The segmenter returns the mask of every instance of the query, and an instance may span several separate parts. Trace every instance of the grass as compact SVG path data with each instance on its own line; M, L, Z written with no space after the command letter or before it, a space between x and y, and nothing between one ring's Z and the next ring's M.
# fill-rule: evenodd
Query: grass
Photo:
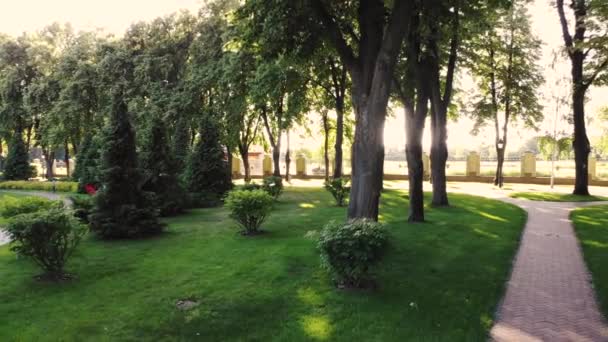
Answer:
M314 236L327 221L344 219L346 209L335 207L329 194L318 188L288 188L263 227L269 234L252 238L240 236L224 208L202 209L168 220L168 231L160 237L137 241L100 241L92 237L86 239L67 268L79 277L70 283L54 284L36 282L32 277L39 271L26 260L16 258L6 246L0 248L0 331L0 340L84 340L107 341L123 340L280 341L405 341L486 341L498 301L502 296L525 220L525 211L506 203L465 195L451 194L451 208L427 208L428 223L410 225L406 221L407 203L404 192L392 190L383 193L381 216L391 234L391 245L386 261L377 271L380 288L373 292L337 290L321 267ZM175 303L181 299L197 300L200 306L188 311L176 310Z
M576 233L581 245L586 263L592 275L594 287L601 306L604 313L608 315L608 268L605 267L608 263L608 205L603 205L591 207L574 209L571 214L571 220L573 221Z
M517 192L509 194L510 197L526 199L536 201L564 202L581 202L604 201L608 201L608 197L596 196L591 195L587 196L577 195L565 193L549 192Z

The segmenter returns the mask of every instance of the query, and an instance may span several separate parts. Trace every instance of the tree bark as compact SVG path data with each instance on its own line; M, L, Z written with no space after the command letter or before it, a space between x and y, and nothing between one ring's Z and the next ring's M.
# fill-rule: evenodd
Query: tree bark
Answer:
M53 169L55 158L55 152L52 152L46 151L42 153L44 153L46 166L46 177L48 181L54 177Z
M66 168L66 175L68 179L70 176L70 161L69 146L67 140L65 141L64 156L64 161Z
M326 112L325 112L322 117L324 133L324 157L325 171L324 173L325 177L325 181L329 181L329 162L330 164L329 157L329 133L330 129L329 124L329 120ZM334 177L334 178L338 178L335 175L334 173ZM336 163L337 165L337 161L336 159Z
M343 63L351 75L352 85L351 95L356 119L355 130L355 139L352 151L352 185L348 213L348 219L363 218L377 220L379 200L382 187L384 152L383 132L393 70L404 38L407 33L413 1L394 0L392 12L386 25L386 9L383 1L361 0L357 9L360 38L356 43L359 51L356 55L349 45L335 19L327 10L323 1L316 0L311 2L315 12L323 23L327 37L335 47Z
M434 109L431 119L432 126L431 131L432 139L430 161L431 159L431 175L433 191L432 202L431 202L433 206L448 206L449 204L447 193L447 185L446 166L448 157L447 140L447 119L444 111ZM436 107L434 103L432 107Z
M343 147L344 125L344 98L338 98L336 102L336 139L334 148L335 152L335 157L333 174L333 178L341 178L343 174L343 152L342 145Z
M287 130L286 135L286 143L287 141L285 158L286 168L285 178L289 183L290 179L290 165L291 161L290 152L290 134L289 130Z
M502 148L497 147L496 145L497 159L497 167L495 175L494 184L494 185L500 187L498 188L502 188L504 182L503 179L503 172L504 158L506 146Z
M584 105L585 91L580 89L575 82L575 88L573 92L574 131L573 147L575 155L575 186L573 194L578 195L589 195L588 184L588 157L591 149L589 141L587 136L585 124L585 112Z
M425 220L424 211L424 198L423 185L424 175L422 153L423 155L422 143L422 139L426 117L428 112L428 96L421 86L417 94L416 108L414 109L410 102L405 104L406 126L406 156L408 167L409 197L409 211L408 222L422 222Z

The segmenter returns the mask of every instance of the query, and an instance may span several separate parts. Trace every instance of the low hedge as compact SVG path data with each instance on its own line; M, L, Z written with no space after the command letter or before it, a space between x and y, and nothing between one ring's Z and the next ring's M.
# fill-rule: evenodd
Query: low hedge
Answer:
M9 190L26 190L49 191L53 191L53 183L46 181L4 181L0 183L0 189ZM55 184L55 190L58 192L76 192L78 187L78 182L61 181L57 181Z

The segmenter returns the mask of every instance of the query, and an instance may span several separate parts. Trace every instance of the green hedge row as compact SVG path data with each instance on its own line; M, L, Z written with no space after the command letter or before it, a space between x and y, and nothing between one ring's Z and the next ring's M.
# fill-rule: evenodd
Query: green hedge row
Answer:
M0 189L9 190L26 190L49 191L53 191L53 183L46 181L4 181L0 183ZM62 181L60 182L55 182L55 187L57 192L76 192L78 187L78 182L73 182Z

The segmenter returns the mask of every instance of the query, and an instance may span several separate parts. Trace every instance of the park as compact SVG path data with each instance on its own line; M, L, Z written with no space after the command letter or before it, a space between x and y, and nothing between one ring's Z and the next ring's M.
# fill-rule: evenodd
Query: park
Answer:
M608 341L608 87L608 2L601 0L367 0L345 1L309 0L186 0L174 3L111 0L90 2L28 0L4 6L0 21L0 341ZM34 7L40 14L27 16Z

